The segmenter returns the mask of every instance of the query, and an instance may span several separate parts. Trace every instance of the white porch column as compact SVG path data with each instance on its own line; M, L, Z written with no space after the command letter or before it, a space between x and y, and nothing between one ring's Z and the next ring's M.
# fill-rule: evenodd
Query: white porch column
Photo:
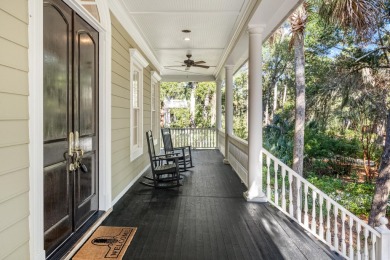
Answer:
M262 177L261 173L262 169L262 159L261 155L262 143L262 66L262 34L264 27L264 25L249 26L248 25L249 37L249 55L248 78L248 135L249 157L248 162L249 166L248 175L249 173L248 191L244 192L244 196L248 201L257 202L266 202L267 200L265 195L262 191Z
M222 161L226 164L229 164L229 159L228 157L229 151L228 147L229 143L229 136L232 136L233 130L233 65L228 65L226 66L225 67L225 159Z
M216 83L216 123L217 137L218 135L218 130L222 129L221 128L221 111L222 113L221 100L222 94L221 92L222 82L221 80L217 80Z

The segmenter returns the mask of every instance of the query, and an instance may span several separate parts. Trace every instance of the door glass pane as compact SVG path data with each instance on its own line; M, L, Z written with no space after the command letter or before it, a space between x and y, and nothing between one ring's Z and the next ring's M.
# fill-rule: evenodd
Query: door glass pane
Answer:
M78 171L78 191L79 197L77 202L76 200L77 205L81 204L91 196L95 193L95 178L94 171L95 173L94 164L94 154L83 156L82 163L85 165L88 170L87 172L83 172L80 168Z
M44 118L43 123L44 141L60 139L65 139L67 136L67 125L68 119L67 115L68 91L69 80L68 76L69 60L69 51L68 46L70 46L69 39L69 26L60 13L54 8L45 8L45 21L51 21L44 23L43 56L43 87L44 91L43 114Z
M68 202L70 198L69 189L69 174L66 169L66 162L61 163L44 168L44 210L44 230L46 231L61 222L64 217L68 217L70 213L69 206Z
M83 33L78 35L79 62L78 66L79 80L79 94L80 98L79 102L80 112L80 131L81 135L87 135L95 133L95 97L95 62L95 45L94 41L90 38L89 34Z

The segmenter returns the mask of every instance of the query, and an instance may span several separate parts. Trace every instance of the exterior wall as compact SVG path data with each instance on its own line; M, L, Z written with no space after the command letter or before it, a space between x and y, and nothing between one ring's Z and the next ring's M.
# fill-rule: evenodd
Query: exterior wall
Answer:
M143 155L142 155L130 163L130 57L129 48L136 48L143 54L131 37L115 17L111 13L112 33L112 198L115 199L139 174L143 170L150 164L148 156L147 143L145 137L143 140ZM156 70L148 60L149 64L144 70L143 77L143 133L151 129L151 95L150 91L151 79L151 71ZM154 133L155 137L160 133Z
M29 117L28 104L28 0L1 0L0 5L0 118L0 156L1 160L0 169L0 238L1 244L0 259L29 259L29 228L28 224L29 208L29 199L28 195L29 189L29 162L28 147L29 143L28 122Z

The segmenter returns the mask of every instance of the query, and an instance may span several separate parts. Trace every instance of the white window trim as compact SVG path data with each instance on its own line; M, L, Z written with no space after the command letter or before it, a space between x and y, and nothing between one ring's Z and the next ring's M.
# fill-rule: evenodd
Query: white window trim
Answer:
M157 102L159 99L158 91L159 83L162 79L160 75L155 71L151 71L151 83L150 87L151 95L151 105L150 109L151 113L151 130L153 131L154 126L157 126L156 130L157 128L158 130L159 120L159 115L158 111L160 110L159 107L159 102ZM154 110L156 114L155 122L153 122L153 109L152 111L153 106L152 101L153 103L152 94L154 94L154 103L155 110ZM159 131L157 131L154 135L154 144L155 146L158 142ZM153 85L155 85L155 87L153 90Z
M129 49L130 57L130 161L134 160L143 154L143 69L149 64L146 59L142 56L138 50L133 48ZM138 123L139 124L138 131L138 146L133 146L132 142L134 133L132 120L134 116L133 105L133 75L135 70L138 70L139 73L138 92L140 98L139 101L139 109L140 113Z

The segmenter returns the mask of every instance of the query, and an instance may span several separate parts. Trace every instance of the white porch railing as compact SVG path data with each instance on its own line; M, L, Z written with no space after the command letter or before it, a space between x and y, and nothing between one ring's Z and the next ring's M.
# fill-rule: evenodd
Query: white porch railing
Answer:
M375 229L371 227L343 207L295 172L282 162L263 148L261 158L263 165L263 188L270 203L292 218L308 231L347 259L389 259L390 242L389 231L386 227L386 220L382 219L382 226ZM297 189L292 189L294 184ZM297 196L293 196L294 191ZM294 203L295 205L295 215L294 212ZM295 197L297 201L294 202Z
M176 147L186 146L190 146L194 149L200 148L216 148L217 144L216 129L214 128L171 128L171 134L173 145ZM163 144L161 140L161 148L163 148Z
M263 191L265 192L269 202L298 223L306 230L312 234L346 259L390 259L390 230L386 227L387 219L381 218L381 226L374 229L357 217L306 180L274 156L264 149L262 149L261 160L263 164L262 176L263 184ZM228 158L231 165L246 186L248 186L248 145L246 141L230 136L228 142ZM225 133L219 132L219 137L218 148L223 152L222 147L225 143ZM293 191L298 194L296 203L294 203ZM293 185L296 185L297 189L293 189ZM295 214L294 213L294 204L296 205Z

